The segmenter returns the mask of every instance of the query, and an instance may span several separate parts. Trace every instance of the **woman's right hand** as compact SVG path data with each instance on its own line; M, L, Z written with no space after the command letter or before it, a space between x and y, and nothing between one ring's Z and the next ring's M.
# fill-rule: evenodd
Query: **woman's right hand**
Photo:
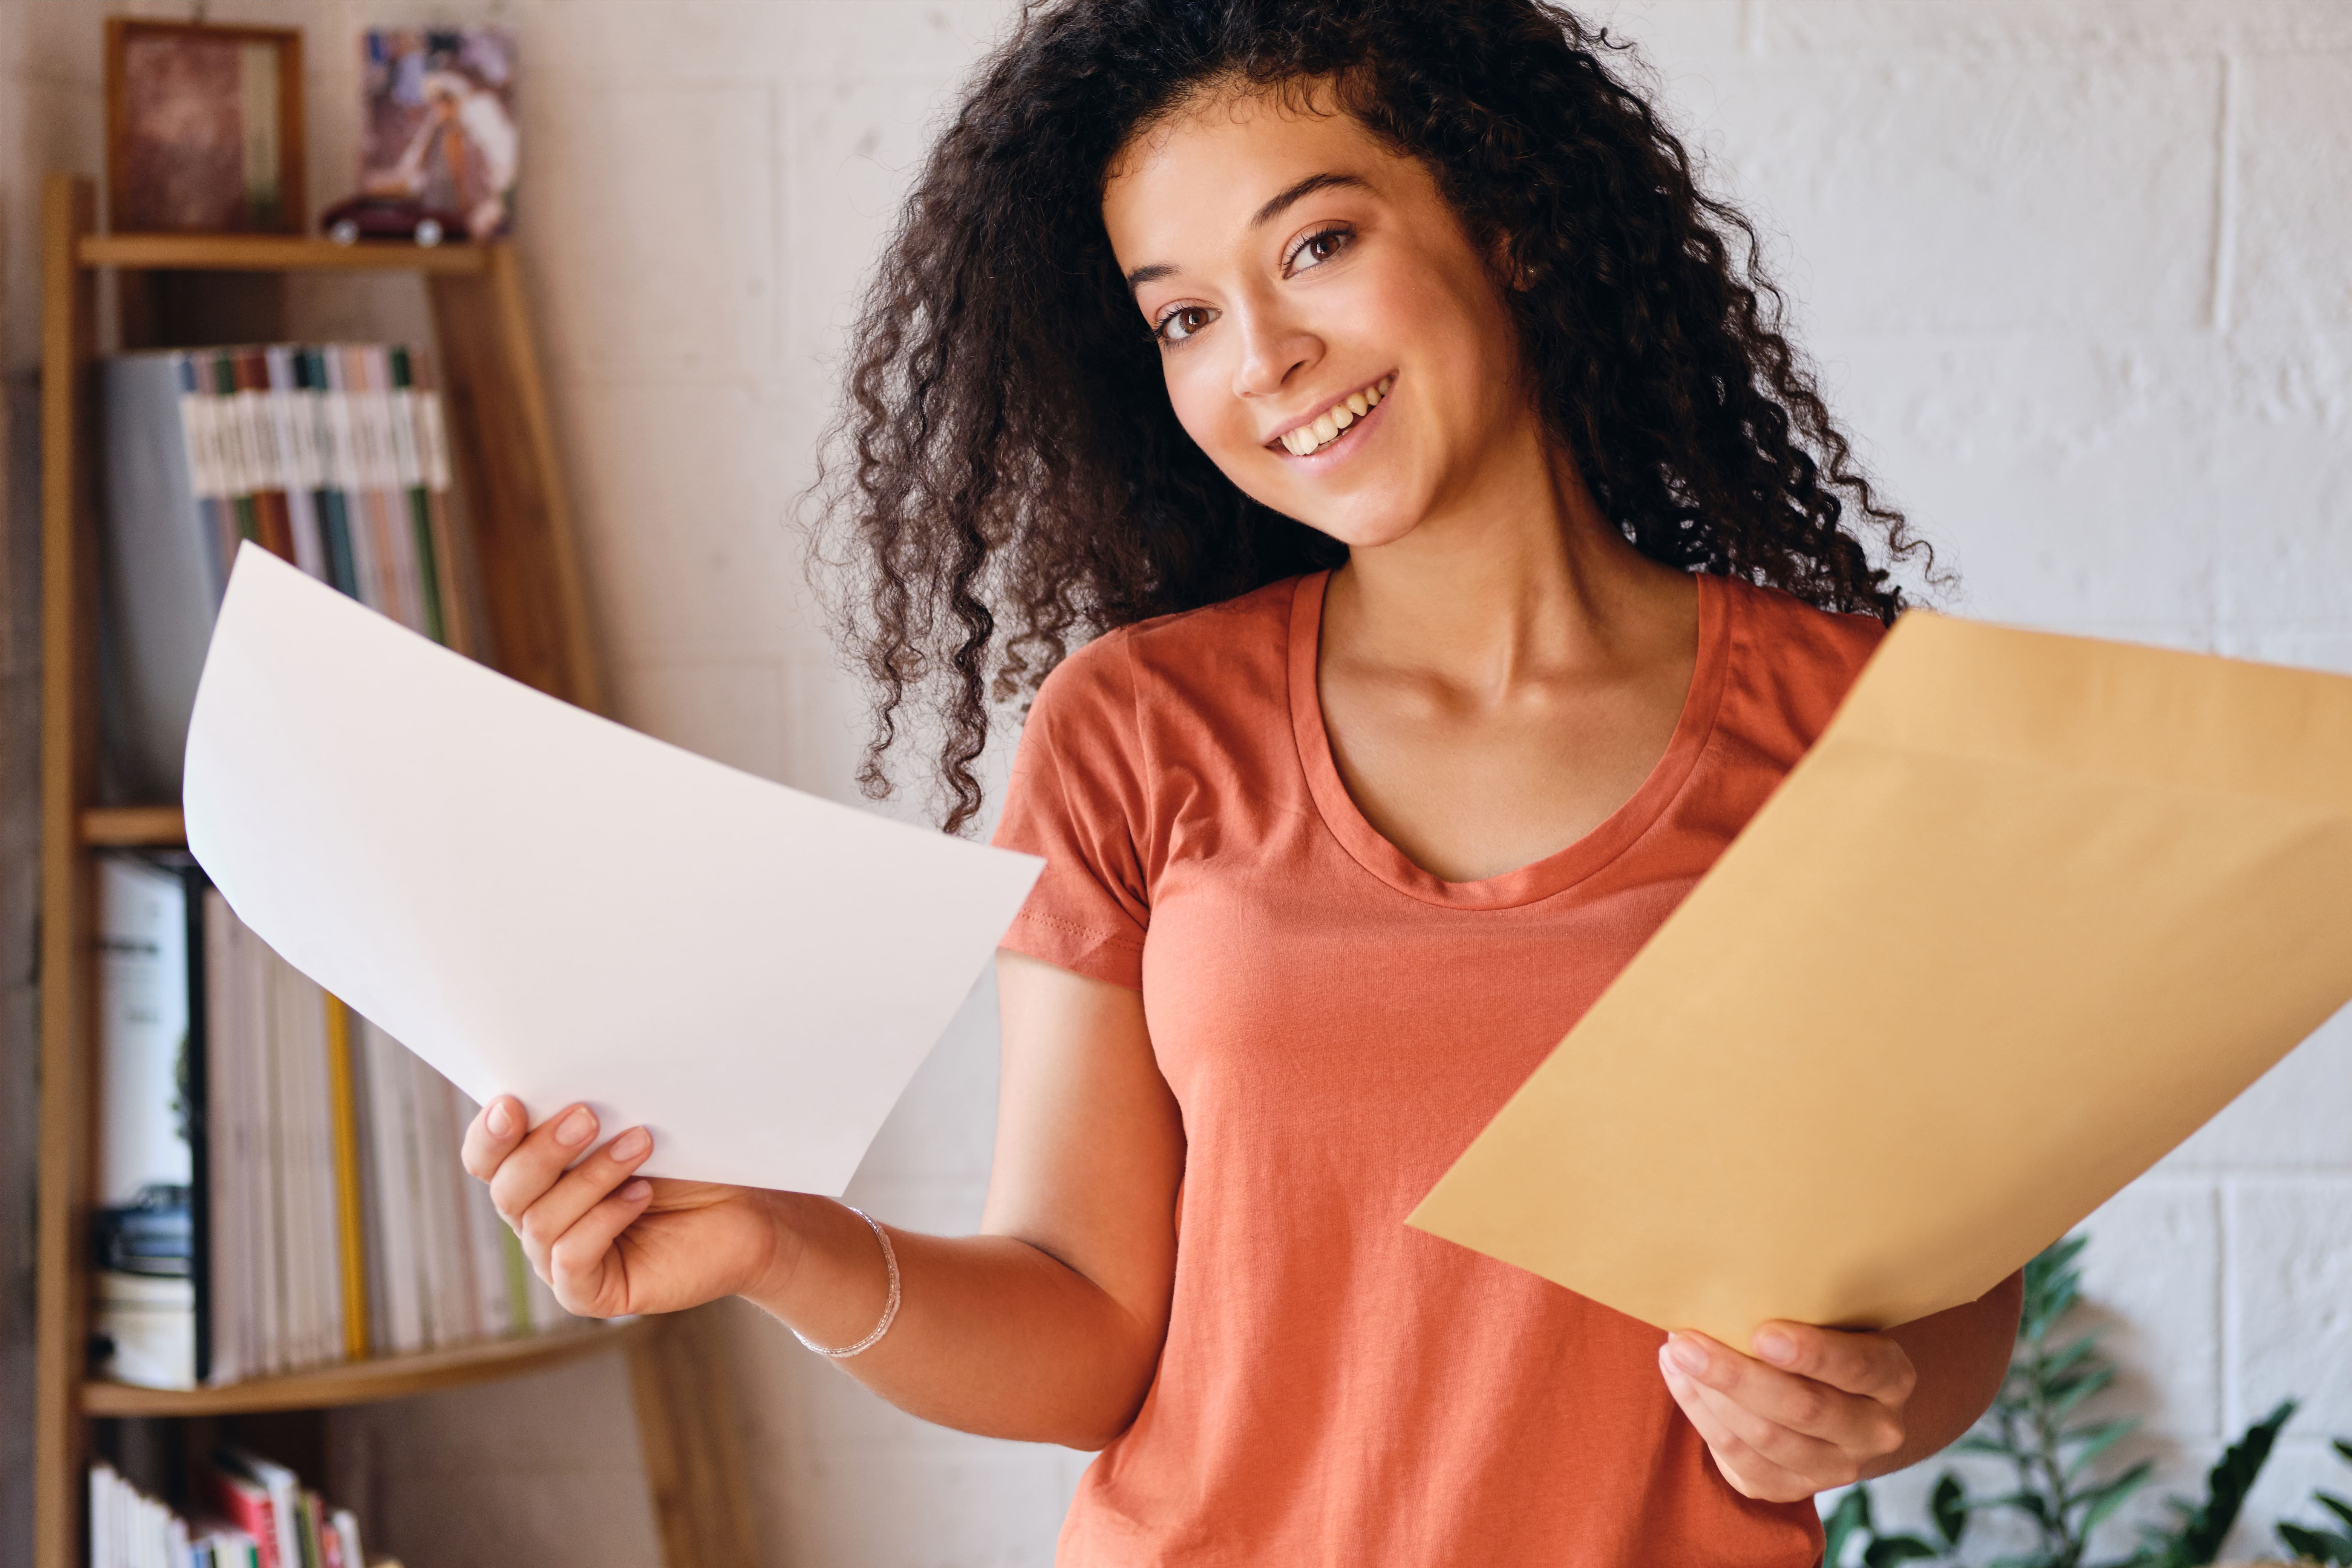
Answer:
M652 1138L643 1128L627 1130L583 1160L600 1132L596 1117L585 1107L574 1104L528 1131L521 1104L503 1095L484 1107L466 1131L462 1158L467 1173L488 1184L496 1210L516 1233L531 1265L569 1312L596 1318L682 1310L720 1297L773 1286L789 1275L793 1239L773 1203L782 1194L719 1184L635 1178L633 1173L652 1154Z

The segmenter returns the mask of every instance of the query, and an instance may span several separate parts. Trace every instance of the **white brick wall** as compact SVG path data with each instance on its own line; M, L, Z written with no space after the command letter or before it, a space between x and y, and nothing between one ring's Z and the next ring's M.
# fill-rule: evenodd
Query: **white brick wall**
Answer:
M1963 576L1968 614L2352 670L2352 5L2337 0L1704 0L1597 8L1645 47L1678 119L1758 218L1838 406L1881 478ZM840 321L930 117L1005 11L998 5L715 3L711 0L221 0L215 17L293 19L310 29L313 198L331 201L349 180L355 32L369 22L499 19L524 40L524 242L585 525L592 591L625 717L655 733L798 785L847 795L859 706L814 625L784 519L828 398ZM2186 1486L2228 1436L2289 1392L2307 1399L2255 1507L2264 1522L2327 1474L2322 1435L2352 1432L2352 1018L2339 1018L2223 1117L2092 1220L2091 1287L2168 1483ZM902 1568L1043 1562L1080 1458L928 1429L866 1397L747 1310L736 1321L762 1534L773 1563ZM620 1378L591 1367L341 1418L337 1430L397 1544L420 1563L641 1563L651 1551ZM99 168L98 14L87 0L0 5L0 253L6 289L0 353L13 371L34 359L36 180L45 166ZM994 1086L984 996L922 1074L868 1161L857 1192L893 1221L959 1229L979 1214ZM358 331L417 318L394 285L304 292L310 319Z

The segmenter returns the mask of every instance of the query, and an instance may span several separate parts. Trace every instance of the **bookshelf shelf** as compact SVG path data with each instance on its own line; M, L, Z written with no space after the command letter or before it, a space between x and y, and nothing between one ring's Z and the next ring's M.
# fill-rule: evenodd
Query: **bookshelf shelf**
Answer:
M79 835L82 845L91 847L156 847L183 846L186 843L183 808L173 805L84 808L79 816Z
M646 1319L625 1323L488 1342L417 1354L361 1361L212 1388L166 1391L93 1379L80 1385L83 1413L92 1416L190 1416L333 1407L397 1398L478 1382L488 1376L512 1376L621 1349L642 1340L654 1325Z
M380 241L342 246L328 240L283 236L228 236L160 234L85 235L76 246L76 259L82 267L111 267L143 270L390 272L467 276L482 274L489 266L489 249L460 243L431 247Z
M522 272L509 246L338 245L294 237L98 234L90 180L52 174L43 193L41 439L43 623L39 1150L36 1279L33 1568L80 1568L85 1560L83 1496L97 1421L179 1421L184 1436L245 1421L306 1424L315 1469L327 1436L321 1410L512 1377L598 1353L625 1353L655 1521L668 1568L748 1568L753 1558L726 1374L707 1311L359 1362L205 1391L158 1391L89 1378L90 1223L95 1133L96 953L94 922L96 849L183 845L184 822L177 805L97 806L96 361L99 273L115 273L124 349L282 339L284 300L270 274L405 271L419 279L431 309L480 588L479 609L496 668L548 694L601 713L605 704Z

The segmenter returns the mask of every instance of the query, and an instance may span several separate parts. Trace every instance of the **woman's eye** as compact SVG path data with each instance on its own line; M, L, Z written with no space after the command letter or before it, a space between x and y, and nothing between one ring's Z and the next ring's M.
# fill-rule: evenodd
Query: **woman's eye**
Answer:
M1317 266L1329 259L1345 248L1352 237L1349 230L1340 226L1315 232L1302 239L1290 253L1287 270L1292 273Z
M1186 306L1171 310L1160 318L1155 328L1155 335L1164 342L1181 342L1207 325L1214 317L1214 312L1206 307Z

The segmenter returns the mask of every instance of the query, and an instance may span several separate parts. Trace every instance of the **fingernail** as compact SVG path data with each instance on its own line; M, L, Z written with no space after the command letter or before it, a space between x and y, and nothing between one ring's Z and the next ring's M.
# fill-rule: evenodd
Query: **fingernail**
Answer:
M1706 1352L1695 1343L1677 1336L1670 1336L1666 1346L1675 1363L1693 1375L1703 1373L1706 1369L1708 1363Z
M631 1203L641 1201L649 1196L652 1189L649 1181L638 1179L629 1183L622 1188L619 1196L624 1200Z
M1796 1352L1795 1343L1790 1336L1778 1331L1768 1331L1756 1335L1753 1347L1761 1358L1773 1363L1784 1364L1794 1359Z
M650 1137L642 1128L628 1130L614 1141L607 1150L609 1157L618 1163L625 1163L642 1157L650 1148Z
M593 1134L595 1128L595 1118L584 1108L575 1108L562 1121L556 1131L557 1142L567 1146L575 1146L586 1142Z
M494 1136L502 1138L510 1134L514 1129L514 1117L502 1098L494 1102L488 1111L486 1124L488 1131Z

